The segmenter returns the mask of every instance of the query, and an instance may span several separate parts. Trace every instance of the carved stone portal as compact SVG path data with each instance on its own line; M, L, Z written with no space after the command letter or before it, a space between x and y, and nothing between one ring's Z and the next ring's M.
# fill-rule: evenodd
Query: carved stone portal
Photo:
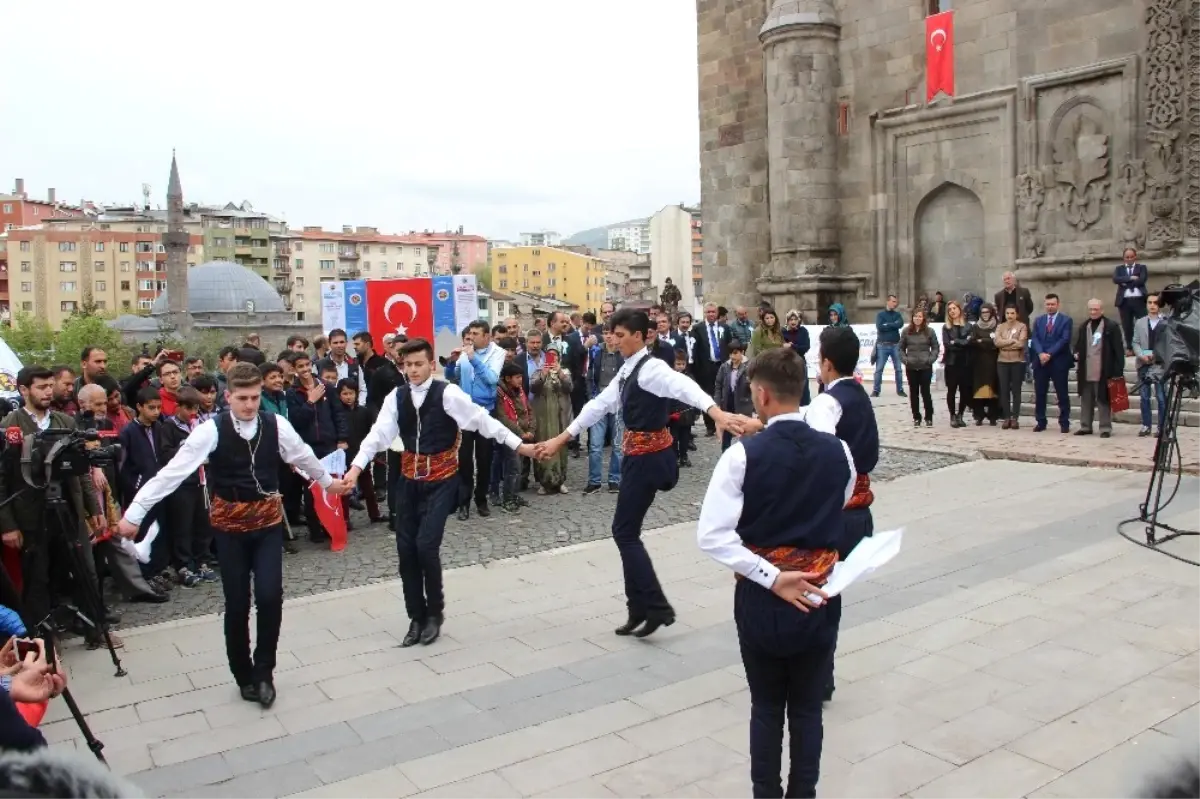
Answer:
M1145 245L1147 226L1142 199L1146 189L1146 170L1144 160L1127 160L1119 169L1114 186L1114 195L1120 211L1118 234L1123 248L1140 249Z
M1064 220L1078 231L1083 231L1101 219L1102 205L1107 198L1109 162L1108 154L1109 138L1100 121L1082 110L1085 106L1081 105L1066 115L1055 134L1053 141L1054 164L1053 173L1057 185L1058 201Z
M1017 176L1017 201L1020 230L1020 244L1023 257L1028 258L1040 257L1044 252L1044 247L1039 230L1039 220L1045 196L1043 177L1038 169Z
M1183 176L1183 159L1176 149L1184 114L1184 16L1180 7L1187 0L1148 0L1146 12L1146 114L1148 149L1146 155L1147 201L1149 205L1150 219L1147 237L1151 248L1172 246L1182 241L1182 221L1181 185Z

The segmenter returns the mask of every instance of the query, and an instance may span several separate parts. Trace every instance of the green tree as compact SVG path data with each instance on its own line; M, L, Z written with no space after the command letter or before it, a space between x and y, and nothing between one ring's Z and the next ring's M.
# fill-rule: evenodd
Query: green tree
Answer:
M476 276L478 287L490 291L492 288L492 269L490 265L484 264L477 264L471 272Z
M111 372L121 374L121 369L127 367L135 347L126 343L118 332L109 326L103 316L91 314L77 313L68 318L60 331L55 332L46 320L25 314L17 314L12 327L5 334L5 340L24 364L67 364L77 369L82 350L89 345L103 348L109 357Z

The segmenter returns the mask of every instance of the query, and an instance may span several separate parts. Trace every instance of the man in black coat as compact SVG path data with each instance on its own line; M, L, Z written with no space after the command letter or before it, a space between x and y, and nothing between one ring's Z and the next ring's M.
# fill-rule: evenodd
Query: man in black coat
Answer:
M707 303L704 308L706 320L691 330L695 341L692 361L695 379L703 391L711 395L714 391L717 372L721 364L728 359L729 346L732 341L732 332L728 326L718 323L719 309L715 303ZM714 421L706 415L704 420L708 437L714 436L716 427Z
M1108 380L1115 378L1123 379L1125 362L1123 337L1119 322L1102 314L1102 302L1096 298L1088 301L1088 317L1076 331L1073 348L1076 364L1077 392L1080 398L1081 414L1080 429L1075 432L1077 436L1091 435L1094 410L1099 405L1099 422L1101 438L1109 438L1112 433L1112 415L1108 390Z

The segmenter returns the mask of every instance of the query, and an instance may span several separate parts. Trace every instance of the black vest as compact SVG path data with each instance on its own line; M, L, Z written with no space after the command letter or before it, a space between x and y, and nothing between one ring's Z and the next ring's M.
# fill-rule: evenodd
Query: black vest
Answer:
M803 422L787 420L771 424L758 434L742 439L747 461L743 485L749 492L737 526L737 533L747 545L766 548L788 546L803 549L836 549L842 532L845 491L852 475L841 441L834 436L816 431Z
M652 356L646 355L634 366L621 387L622 412L625 429L631 431L651 432L661 430L667 427L670 413L670 399L657 396L640 387L637 380L638 374Z
M857 473L869 475L877 465L879 454L879 437L877 423L872 404L864 388L855 379L844 379L826 391L841 405L842 415L835 429L836 436L848 445L854 460Z
M456 442L459 431L457 424L445 411L443 397L447 384L439 380L433 380L419 411L415 408L412 398L412 387L407 383L396 389L399 434L406 452L433 455L452 449Z
M280 464L278 431L275 414L259 411L258 427L253 438L248 441L239 435L229 409L218 414L214 420L218 437L217 446L210 456L206 472L208 484L213 494L229 501L257 501L267 494L278 492Z

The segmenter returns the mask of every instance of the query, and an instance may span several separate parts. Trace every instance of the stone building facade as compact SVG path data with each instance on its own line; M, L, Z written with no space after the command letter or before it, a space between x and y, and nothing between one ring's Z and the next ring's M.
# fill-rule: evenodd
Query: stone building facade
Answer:
M1082 315L1088 297L1113 301L1111 276L1125 246L1135 246L1150 269L1154 286L1200 276L1200 0L954 0L956 96L924 103L925 17L950 4L937 0L697 0L705 295L728 305L766 299L781 308L799 307L815 322L832 301L844 302L857 322L871 318L890 292L910 307L920 295L940 290L950 297L969 291L991 297L1009 269L1037 295L1051 290L1061 294L1069 312Z

